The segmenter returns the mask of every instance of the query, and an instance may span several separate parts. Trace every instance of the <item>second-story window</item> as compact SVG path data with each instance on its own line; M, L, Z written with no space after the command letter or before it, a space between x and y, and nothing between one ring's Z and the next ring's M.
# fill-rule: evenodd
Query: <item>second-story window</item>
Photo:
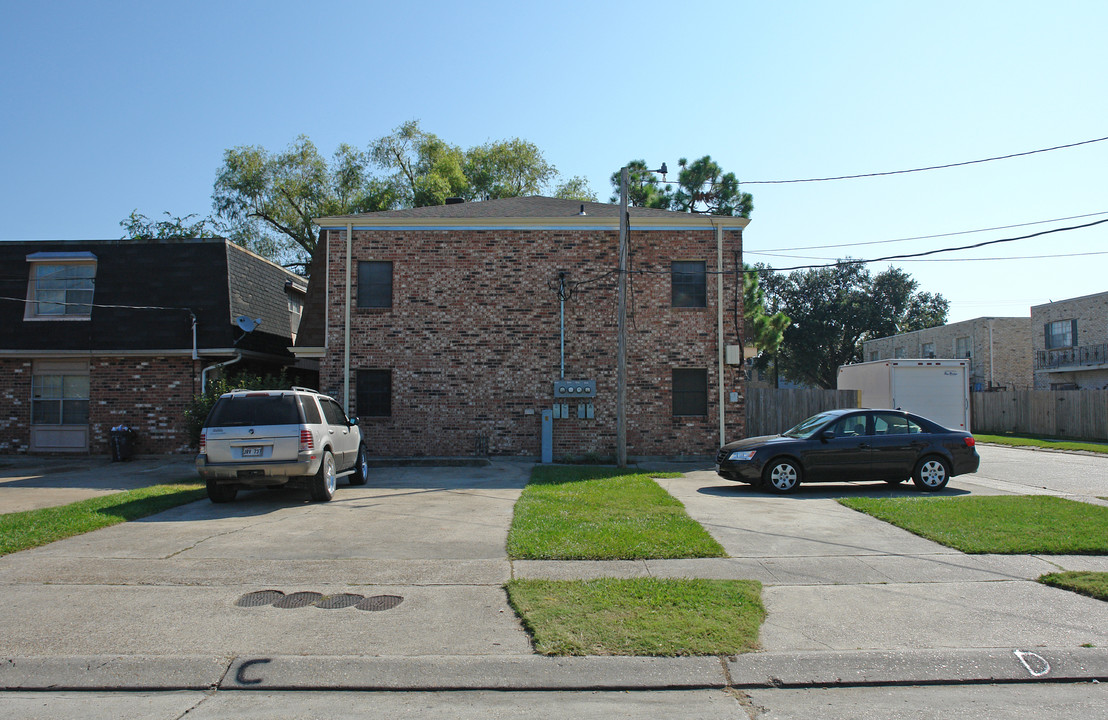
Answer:
M389 261L359 261L358 269L357 307L362 308L392 308L393 273L393 263Z
M1045 324L1045 335L1046 349L1066 348L1077 346L1077 320L1064 320Z
M72 259L55 256L51 253L29 255L27 260L31 263L25 319L88 319L91 315L91 304L93 299L96 268L95 258L88 253L75 254Z
M706 267L704 261L673 261L671 268L672 298L672 307L691 308L706 308Z

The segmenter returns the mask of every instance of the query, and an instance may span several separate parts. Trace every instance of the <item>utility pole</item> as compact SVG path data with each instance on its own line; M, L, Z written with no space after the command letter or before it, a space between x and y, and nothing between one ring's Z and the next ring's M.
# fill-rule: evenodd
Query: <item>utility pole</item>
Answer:
M624 469L627 465L626 412L626 276L628 261L628 199L629 171L628 167L622 167L620 173L620 201L618 299L618 309L617 330L618 334L617 357L617 466Z
M629 167L624 166L620 172L620 215L619 238L618 305L617 330L618 334L617 357L617 466L624 469L627 465L626 406L627 377L626 346L626 289L629 251L628 246L629 221L628 210L629 180ZM647 171L662 174L664 183L667 166L663 163L660 169Z

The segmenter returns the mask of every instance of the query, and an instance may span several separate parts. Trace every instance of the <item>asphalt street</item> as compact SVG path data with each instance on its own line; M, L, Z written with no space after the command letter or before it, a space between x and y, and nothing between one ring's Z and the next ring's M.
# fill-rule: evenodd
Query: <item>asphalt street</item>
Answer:
M67 702L121 709L113 694L126 689L126 708L148 708L135 717L178 717L173 708L192 702L189 718L220 712L245 717L238 698L274 698L290 690L307 703L317 691L391 691L389 701L436 707L452 692L566 695L566 704L582 703L579 717L647 717L652 701L699 707L699 717L784 717L758 698L780 698L799 708L812 701L803 689L833 686L845 693L896 686L1037 683L1064 708L1104 701L1101 681L1108 680L1108 604L1041 585L1034 578L1059 569L1108 571L1108 557L967 556L837 505L836 498L860 494L917 495L915 489L870 485L802 486L794 496L780 497L722 480L709 470L684 465L681 478L659 480L727 549L726 559L601 563L508 561L503 549L513 506L526 481L530 463L500 459L483 468L379 468L365 488L341 485L333 503L314 504L295 491L252 491L231 505L196 502L165 513L1 558L0 712L9 717L63 717ZM768 614L758 653L730 658L548 658L533 655L528 637L508 606L501 585L512 577L639 576L751 578L762 581ZM941 495L1047 493L1098 503L1108 492L1108 458L987 447L979 474L955 478ZM37 487L102 492L105 484L178 480L187 465L168 461L161 472L137 463L55 471L0 461L0 512ZM633 692L642 714L600 712L620 692ZM493 694L483 703L508 717L514 700ZM250 603L263 590L289 607ZM349 601L327 608L310 603L322 596Z

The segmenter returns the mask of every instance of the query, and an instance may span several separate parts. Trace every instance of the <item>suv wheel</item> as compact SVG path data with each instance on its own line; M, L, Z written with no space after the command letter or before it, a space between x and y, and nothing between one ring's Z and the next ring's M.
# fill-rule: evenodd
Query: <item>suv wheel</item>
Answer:
M206 483L207 494L211 502L216 503L225 503L233 501L237 494L237 488L232 485L222 485L213 480L209 479Z
M349 475L349 481L351 485L365 485L368 481L368 476L369 470L367 452L364 443L360 443L358 450L353 474Z
M320 502L326 502L332 500L337 484L337 476L334 458L330 451L324 451L323 458L318 471L311 481L310 486L310 492L312 500Z

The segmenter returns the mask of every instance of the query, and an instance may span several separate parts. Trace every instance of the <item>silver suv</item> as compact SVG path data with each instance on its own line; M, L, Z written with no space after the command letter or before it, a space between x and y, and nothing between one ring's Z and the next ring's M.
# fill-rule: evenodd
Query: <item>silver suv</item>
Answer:
M351 485L364 485L368 479L368 461L357 418L347 418L341 406L332 398L307 388L295 387L290 390L237 390L221 395L212 408L202 429L196 467L207 486L207 492L211 502L224 503L234 499L239 489L251 487L271 487L294 483L306 485L314 501L327 502L334 496L338 477L348 476Z

